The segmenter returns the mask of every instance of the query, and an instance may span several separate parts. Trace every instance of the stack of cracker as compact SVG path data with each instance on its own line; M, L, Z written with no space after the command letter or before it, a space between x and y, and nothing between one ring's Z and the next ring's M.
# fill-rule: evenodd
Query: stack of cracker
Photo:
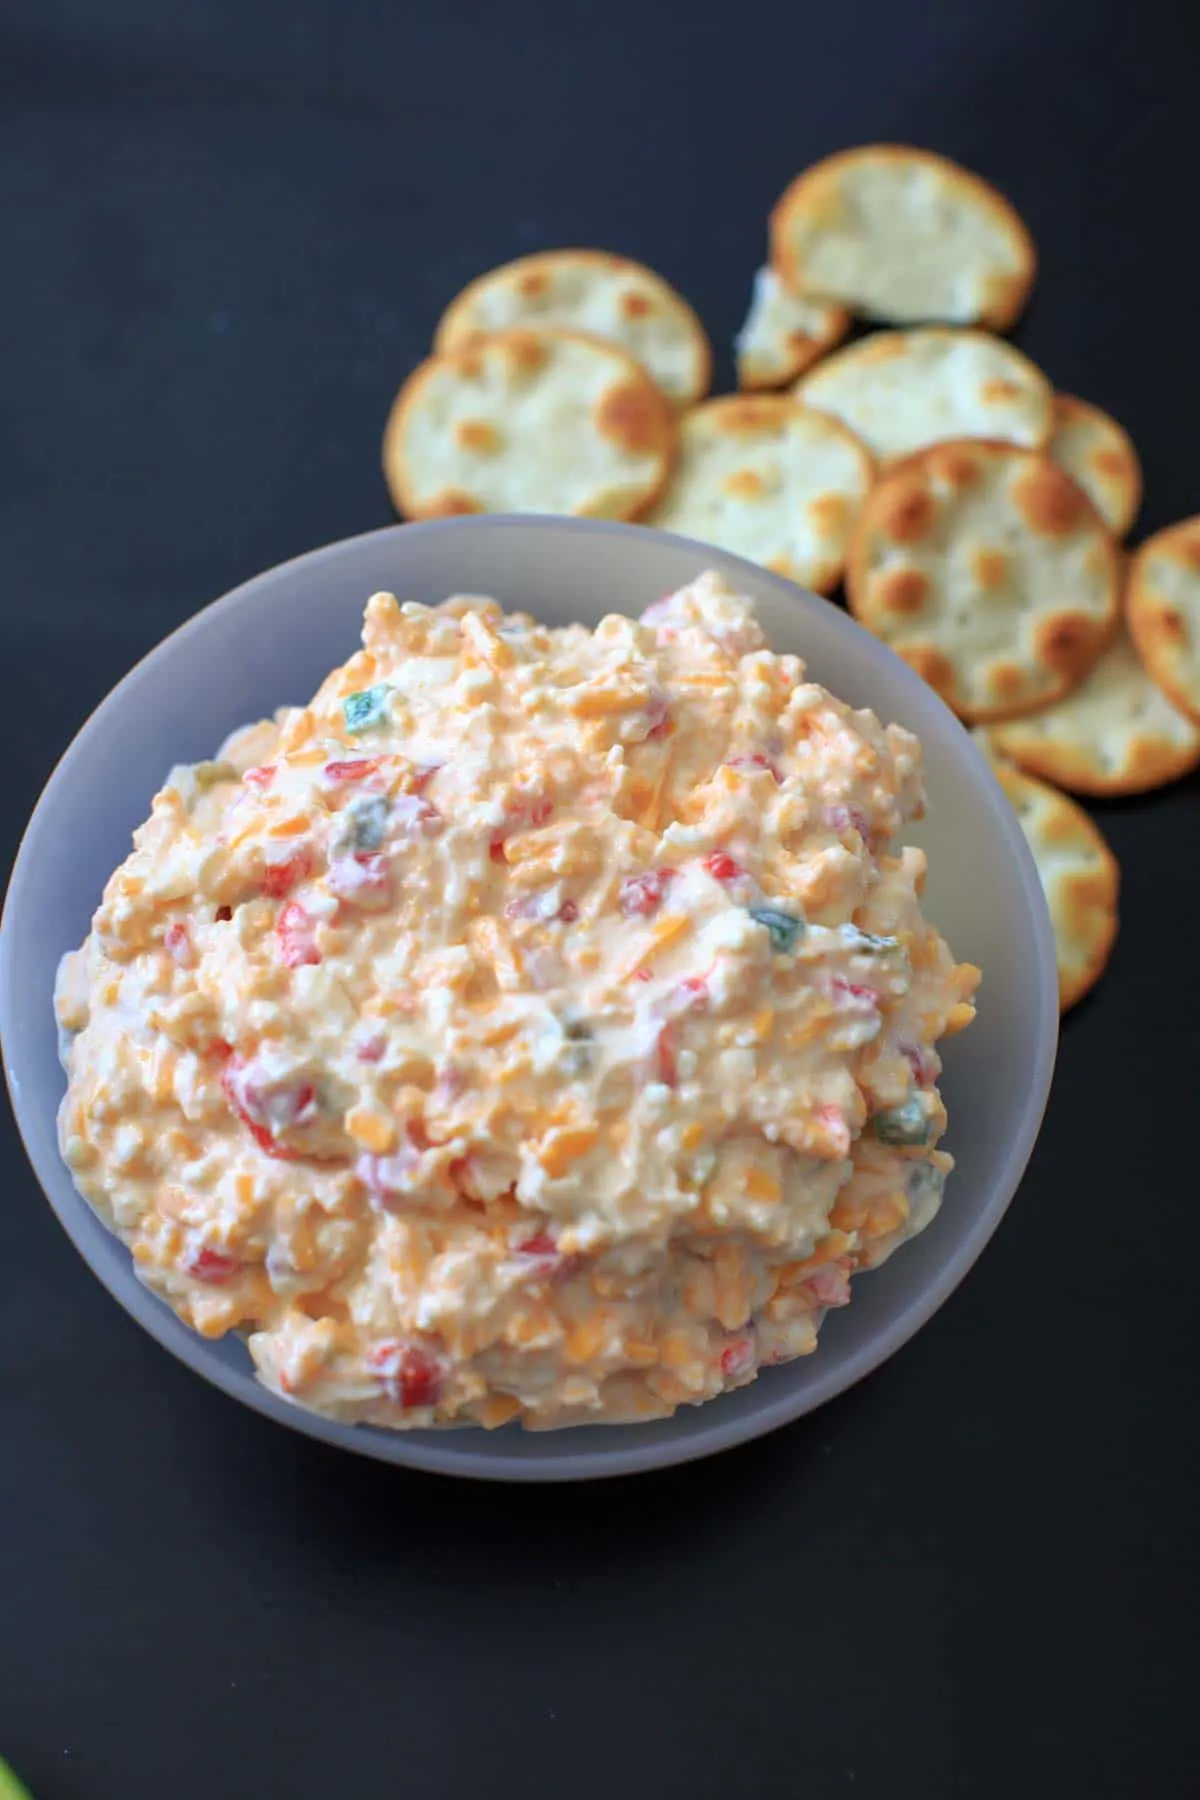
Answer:
M592 249L535 253L482 275L451 303L436 330L433 354L401 387L385 431L384 468L396 506L409 519L488 511L561 513L642 521L733 551L823 595L844 584L850 612L922 675L975 732L1022 824L1043 880L1057 937L1061 1007L1077 1002L1103 972L1116 934L1119 869L1096 825L1068 795L1127 796L1175 779L1200 765L1200 517L1160 531L1129 557L1122 546L1141 502L1141 467L1125 430L1097 406L1061 392L1003 336L1026 304L1037 266L1032 237L1007 200L980 177L931 152L890 144L845 150L810 167L790 184L770 214L770 261L755 277L749 314L735 344L739 393L706 400L713 358L696 312L660 275L629 259Z

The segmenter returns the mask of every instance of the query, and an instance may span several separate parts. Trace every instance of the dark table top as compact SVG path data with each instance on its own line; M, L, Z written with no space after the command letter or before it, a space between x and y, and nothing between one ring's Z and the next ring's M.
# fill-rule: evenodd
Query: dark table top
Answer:
M1110 977L1067 1027L1046 1129L1009 1219L962 1291L895 1361L817 1416L707 1465L590 1489L505 1490L417 1476L324 1450L237 1407L175 1364L116 1308L77 1258L41 1198L6 1115L1 1148L0 1744L42 1800L324 1800L325 1795L776 1797L1174 1797L1198 1792L1194 1658L1183 1651L1197 1597L1199 1201L1195 1175L1200 787L1099 809L1124 868L1124 928ZM386 408L448 297L478 270L535 247L594 242L650 261L696 302L720 350L720 386L761 250L765 210L793 171L833 146L880 137L920 142L959 157L1007 189L1037 236L1043 272L1018 340L1063 387L1106 404L1129 426L1146 462L1145 530L1200 508L1200 348L1195 325L1196 25L1167 0L959 4L901 0L791 9L454 3L400 8L354 0L169 7L152 0L9 0L0 28L3 657L1 849L9 852L55 758L109 686L163 634L240 579L300 550L389 521L376 450Z

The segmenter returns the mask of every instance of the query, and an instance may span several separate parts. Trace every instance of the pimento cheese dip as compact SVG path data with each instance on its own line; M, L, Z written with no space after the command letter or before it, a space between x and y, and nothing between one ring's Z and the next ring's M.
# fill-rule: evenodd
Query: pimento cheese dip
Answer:
M518 1421L531 1427L654 1419L752 1381L761 1368L813 1352L824 1313L850 1301L854 1273L873 1267L935 1215L950 1159L934 1147L945 1126L935 1041L969 1022L978 971L955 960L919 908L925 856L892 840L922 806L917 740L807 682L801 661L767 650L749 604L709 574L644 613L556 631L472 597L431 609L378 594L367 603L362 649L326 680L312 703L235 735L214 762L173 771L105 894L84 947L64 959L56 997L69 1085L60 1113L61 1148L81 1192L130 1249L140 1277L204 1337L240 1332L267 1386L319 1413L391 1427Z

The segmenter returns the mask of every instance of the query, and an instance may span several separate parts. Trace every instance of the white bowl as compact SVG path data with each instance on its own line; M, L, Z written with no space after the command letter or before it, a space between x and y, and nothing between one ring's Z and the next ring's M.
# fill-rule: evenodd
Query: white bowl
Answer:
M913 672L836 607L728 554L645 528L540 517L475 517L385 529L312 552L259 576L200 613L138 664L96 711L58 764L35 810L15 863L0 931L0 1034L14 1110L30 1157L58 1218L96 1275L134 1318L191 1368L266 1416L327 1442L381 1459L447 1473L512 1480L576 1479L637 1471L692 1459L752 1438L810 1411L866 1374L902 1345L953 1291L998 1225L1028 1161L1049 1089L1058 1033L1053 938L1039 882L1021 832L987 765L957 720ZM519 1429L394 1432L327 1421L274 1396L258 1383L240 1340L204 1341L136 1280L128 1253L77 1194L56 1147L55 1114L64 1086L50 998L58 959L83 939L102 889L171 763L207 758L230 730L283 704L305 702L326 672L356 647L364 600L379 588L432 604L455 592L486 592L553 625L639 610L710 566L754 598L772 646L803 655L813 676L839 696L917 731L925 750L930 814L911 836L931 855L925 906L956 951L985 971L977 1022L946 1046L947 1143L958 1161L938 1220L880 1270L855 1280L853 1305L826 1320L816 1355L766 1372L752 1386L654 1424L527 1434Z

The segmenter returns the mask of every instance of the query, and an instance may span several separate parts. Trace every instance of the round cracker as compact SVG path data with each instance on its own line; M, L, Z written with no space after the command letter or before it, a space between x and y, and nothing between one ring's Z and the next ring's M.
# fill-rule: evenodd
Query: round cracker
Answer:
M847 305L863 317L902 324L936 321L963 324L979 322L1001 331L1011 325L1023 307L1035 274L1036 255L1030 235L1010 203L984 180L945 158L903 145L868 145L840 152L810 167L794 180L777 203L771 217L771 260L790 287Z
M852 429L881 462L897 459L940 440L979 438L1039 448L1049 441L1054 421L1054 395L1050 384L1031 361L1005 341L981 331L958 328L930 327L873 334L828 358L801 380L793 392L802 402L836 417Z
M799 405L785 395L732 396L710 401L683 416L675 476L648 523L696 538L754 560L816 592L829 592L841 578L849 536L873 478L873 461L858 439L838 422Z
M1061 393L1055 396L1055 423L1049 446L1050 454L1085 491L1110 529L1120 538L1128 532L1137 513L1142 496L1142 476L1138 456L1128 434L1110 415L1089 402Z
M989 736L997 749L1023 768L1072 791L1099 796L1130 795L1158 787L1185 774L1200 763L1200 726L1176 710L1147 673L1124 629L1075 691L1041 713L994 727Z
M1145 541L1131 558L1127 606L1130 629L1146 669L1174 706L1195 721L1200 722L1200 514L1162 530Z
M1054 788L1002 762L993 761L993 770L1016 814L1033 856L1049 908L1055 939L1060 1009L1064 1013L1087 993L1105 969L1117 934L1120 867L1096 825L1077 804Z
M861 512L848 557L847 584L851 612L904 658L965 718L977 721L1011 718L1058 700L1081 680L1115 632L1119 609L1119 559L1114 542L1083 492L1045 453L970 439L935 445L889 468L876 483Z
M463 348L478 336L518 328L557 327L582 331L623 348L646 368L659 387L679 405L695 403L707 392L711 379L712 347L695 311L661 276L631 259L594 249L537 252L496 268L476 279L450 303L437 328L433 347L441 354Z
M846 335L850 322L850 311L835 303L791 293L774 269L767 265L756 273L748 315L735 341L738 387L745 391L780 388L797 378Z
M626 519L637 517L656 501L670 472L676 437L675 415L668 401L638 362L615 346L568 330L548 329L500 333L423 363L400 389L386 427L383 450L384 471L397 509L412 520L475 512L539 512Z

